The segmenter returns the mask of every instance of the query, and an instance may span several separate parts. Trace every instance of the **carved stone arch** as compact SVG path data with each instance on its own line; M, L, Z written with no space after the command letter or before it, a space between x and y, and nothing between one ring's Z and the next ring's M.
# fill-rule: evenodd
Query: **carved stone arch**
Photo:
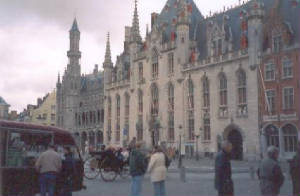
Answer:
M222 136L224 141L225 140L226 140L230 131L234 129L239 131L240 132L243 139L244 141L245 139L245 134L243 130L238 125L234 123L229 124L226 128L225 128Z
M237 125L233 123L231 123L224 129L223 136L223 140L228 140L232 145L232 151L231 153L232 159L237 160L242 160L243 158L244 148L243 144L245 140L245 134L243 130Z

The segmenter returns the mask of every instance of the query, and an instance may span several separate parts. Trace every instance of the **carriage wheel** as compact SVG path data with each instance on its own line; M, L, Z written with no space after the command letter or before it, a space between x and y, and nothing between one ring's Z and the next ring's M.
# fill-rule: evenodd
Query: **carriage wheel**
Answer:
M117 173L115 169L111 167L110 162L109 164L109 160L110 159L106 158L102 161L100 168L101 177L103 180L103 181L107 182L111 182L115 180L117 176Z
M84 166L84 177L88 179L94 179L99 175L100 171L98 165L98 160L96 158L92 157L91 157L85 161Z

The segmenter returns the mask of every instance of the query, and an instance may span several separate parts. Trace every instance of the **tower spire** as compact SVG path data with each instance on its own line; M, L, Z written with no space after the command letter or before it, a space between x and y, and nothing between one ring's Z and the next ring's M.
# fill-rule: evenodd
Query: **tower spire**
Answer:
M110 42L110 35L108 31L107 38L106 46L105 59L103 65L104 68L108 67L112 67L113 65L111 58Z
M60 73L58 71L58 78L57 83L60 83Z
M139 20L138 15L137 4L137 0L135 0L135 4L134 13L132 25L131 34L131 41L134 42L141 42L142 39L141 39L139 27Z
M75 31L79 32L79 30L76 17L75 17L71 28L70 31L73 32L77 32Z

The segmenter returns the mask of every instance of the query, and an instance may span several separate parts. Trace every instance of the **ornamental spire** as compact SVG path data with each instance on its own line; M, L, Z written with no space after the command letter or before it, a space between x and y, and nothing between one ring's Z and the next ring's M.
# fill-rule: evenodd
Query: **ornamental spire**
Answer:
M75 17L71 28L70 31L75 32L75 31L79 32L79 30L76 17Z
M141 42L142 39L141 39L139 27L139 20L138 15L137 4L137 0L135 0L135 4L134 13L132 25L131 32L131 41L134 42Z
M108 31L107 37L106 50L105 55L105 59L103 64L103 68L110 67L114 66L113 65L111 58L110 42L110 35Z

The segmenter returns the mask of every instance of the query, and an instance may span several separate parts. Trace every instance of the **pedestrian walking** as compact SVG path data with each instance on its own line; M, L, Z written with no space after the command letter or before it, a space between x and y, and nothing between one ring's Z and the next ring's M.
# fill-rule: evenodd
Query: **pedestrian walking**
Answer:
M56 184L56 180L57 176L61 169L62 165L62 161L60 156L56 151L55 153L54 147L53 145L49 145L48 150L42 153L39 157L35 165L36 169L39 173L40 192L41 196L46 196L47 191L48 192L48 196L54 196Z
M263 159L263 160L258 170L258 175L260 182L260 184L261 194L265 196L276 196L280 193L280 189L284 181L284 177L281 170L280 166L278 162L279 151L277 147L273 146L269 146L267 150L267 157Z
M299 196L300 194L300 157L299 159L300 153L300 147L298 143L296 154L292 160L291 159L290 166L290 173L293 185L293 195L296 196L296 195Z
M232 179L231 165L230 160L230 154L232 150L232 145L229 141L224 141L221 146L221 150L217 155L215 162L215 187L218 192L218 196L233 196L234 194L234 187Z
M167 160L166 156L163 152L161 148L162 147L156 146L154 149L153 153L151 156L147 171L149 172L151 176L151 180L153 184L154 190L154 195L157 196L165 196L166 194L165 186L165 182L167 171L167 166L166 159Z
M141 152L141 148L142 144L143 143L139 142L135 145L135 148L132 148L130 154L129 158L130 174L132 178L131 191L131 195L134 196L139 196L141 195L142 187L142 183L145 172L146 172L147 166L145 159L145 155Z
M76 172L75 165L75 161L70 147L66 146L64 147L65 157L65 158L62 163L62 183L62 188L60 194L62 196L72 196L73 184L73 178L75 175L75 170Z
M136 137L133 137L133 138L130 142L128 146L128 150L130 151L136 147Z

